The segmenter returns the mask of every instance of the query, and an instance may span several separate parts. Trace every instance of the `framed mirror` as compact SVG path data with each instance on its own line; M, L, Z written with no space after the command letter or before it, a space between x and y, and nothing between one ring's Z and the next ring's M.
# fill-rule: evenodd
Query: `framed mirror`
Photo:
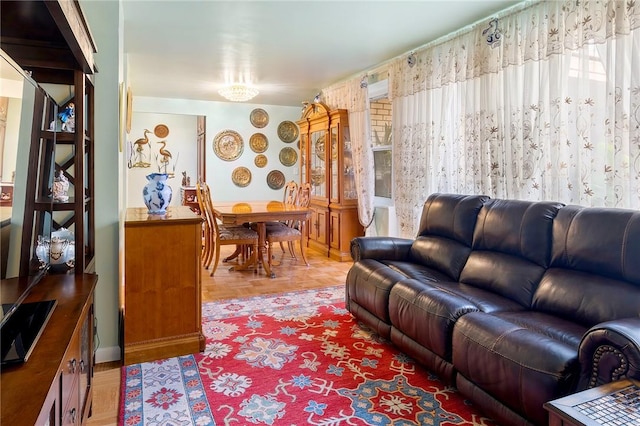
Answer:
M1 279L17 277L21 274L19 269L23 229L22 228L26 196L26 180L34 112L37 84L12 61L4 52L0 51L2 55L0 63L0 104L7 107L0 114L0 175L2 190L0 197L0 210L1 220L0 224L1 244Z

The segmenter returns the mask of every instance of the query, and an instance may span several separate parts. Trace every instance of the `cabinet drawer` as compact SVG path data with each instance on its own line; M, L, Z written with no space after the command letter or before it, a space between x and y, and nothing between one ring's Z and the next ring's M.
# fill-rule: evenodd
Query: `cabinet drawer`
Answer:
M64 407L69 406L74 399L76 411L79 403L79 397L77 387L77 380L80 369L80 355L79 340L76 334L74 334L65 354L64 360L62 364L61 371L62 380L61 381L61 404L64 413Z
M64 407L61 415L61 426L73 426L82 424L82 420L79 408L79 399L78 394L77 381L74 381L71 387L70 392L70 399L62 401Z

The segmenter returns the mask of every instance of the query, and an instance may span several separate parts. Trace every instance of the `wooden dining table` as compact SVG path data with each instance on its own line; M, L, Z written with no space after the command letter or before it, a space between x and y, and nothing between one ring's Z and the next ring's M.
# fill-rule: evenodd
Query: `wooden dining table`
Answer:
M275 278L275 274L271 269L268 261L265 257L266 251L266 222L276 221L300 220L303 225L301 232L305 235L305 225L311 214L309 207L303 207L287 204L281 201L244 201L242 202L217 202L214 206L214 212L216 217L220 218L224 225L241 225L247 223L256 223L258 235L258 251L255 261L264 268L266 274L271 278ZM247 269L252 266L251 261L233 268L239 270ZM301 250L304 252L306 244L301 244Z

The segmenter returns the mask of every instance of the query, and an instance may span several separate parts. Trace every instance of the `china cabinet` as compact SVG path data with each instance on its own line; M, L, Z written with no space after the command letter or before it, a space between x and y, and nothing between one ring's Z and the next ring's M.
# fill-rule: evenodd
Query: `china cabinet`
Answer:
M348 114L344 109L330 110L324 103L314 103L307 106L297 124L300 129L301 175L301 182L311 184L311 195L310 208L312 213L308 229L308 244L310 248L325 254L330 258L340 261L350 261L350 242L353 237L364 235L364 230L358 221L357 200L355 184L352 149L349 133Z

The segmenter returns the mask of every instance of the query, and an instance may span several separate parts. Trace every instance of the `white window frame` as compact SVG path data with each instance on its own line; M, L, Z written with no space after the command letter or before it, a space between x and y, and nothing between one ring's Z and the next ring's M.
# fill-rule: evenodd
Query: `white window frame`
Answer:
M389 83L387 78L368 85L368 99L369 103L381 99L388 98L389 88ZM394 189L393 166L392 162L391 185L391 198L374 196L374 206L395 206L394 199L395 193ZM393 139L390 145L373 146L373 140L371 144L373 152L390 150L393 159ZM374 163L374 177L375 175L375 165ZM373 132L371 132L371 136L373 139Z

